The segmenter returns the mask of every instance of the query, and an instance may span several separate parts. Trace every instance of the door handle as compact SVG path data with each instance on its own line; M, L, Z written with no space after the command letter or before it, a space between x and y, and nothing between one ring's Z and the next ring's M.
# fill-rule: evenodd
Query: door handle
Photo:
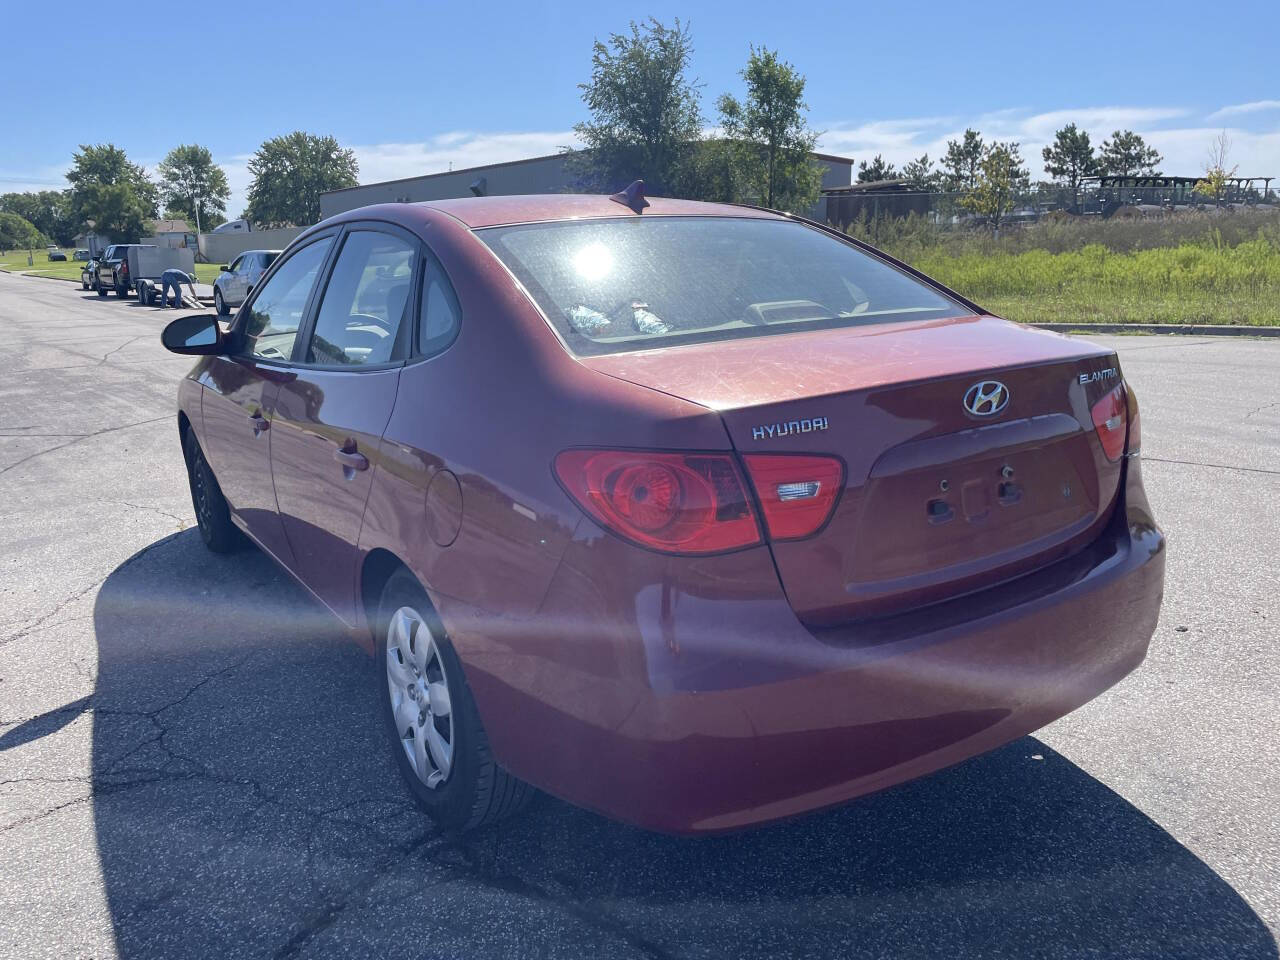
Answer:
M353 449L340 449L334 451L334 459L343 466L345 470L363 471L369 468L369 462L367 458Z
M250 415L249 419L253 429L255 437L257 437L270 428L270 422L258 412Z

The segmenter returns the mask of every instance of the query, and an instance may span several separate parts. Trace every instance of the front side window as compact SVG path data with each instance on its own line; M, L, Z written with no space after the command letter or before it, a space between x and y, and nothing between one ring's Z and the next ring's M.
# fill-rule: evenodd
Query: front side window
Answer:
M585 356L720 339L735 339L802 330L939 318L968 311L929 286L851 245L804 224L770 219L738 217L638 217L567 221L488 228L476 232L525 286L571 350Z
M353 231L347 237L335 263L320 303L313 334L307 348L306 362L324 365L364 365L388 362L396 358L402 322L412 292L413 266L417 253L415 245L395 235L372 231Z
M243 255L235 259L231 264L229 268L229 272L234 273L238 272L243 264L244 259Z
M260 359L286 361L290 359L299 326L312 288L332 242L332 237L326 237L309 244L292 254L258 291L250 307L242 314L245 318L242 328L242 353Z

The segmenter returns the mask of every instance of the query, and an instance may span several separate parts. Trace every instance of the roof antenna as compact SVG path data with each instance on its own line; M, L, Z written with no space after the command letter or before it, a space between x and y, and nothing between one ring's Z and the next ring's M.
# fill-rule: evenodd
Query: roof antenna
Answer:
M477 197L486 195L487 191L487 177L481 176L472 182L468 188L473 195Z
M637 179L623 190L610 196L611 200L622 204L630 208L637 214L641 214L643 209L650 206L644 194L644 183L643 179Z

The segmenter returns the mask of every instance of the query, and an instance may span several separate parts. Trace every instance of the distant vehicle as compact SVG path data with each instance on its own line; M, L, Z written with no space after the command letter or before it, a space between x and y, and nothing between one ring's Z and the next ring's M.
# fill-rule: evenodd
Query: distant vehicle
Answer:
M48 259L50 261L66 261L67 259L66 255L55 245L50 245L46 247Z
M280 254L280 250L250 250L243 253L229 265L225 265L214 283L214 297L217 313L224 316L230 313L230 309L241 304L267 269Z
M97 278L98 262L97 258L90 258L86 264L82 267L80 277L83 290L97 290Z
M145 302L150 302L165 269L175 268L194 273L194 252L189 248L172 248L138 244L117 244L109 247L99 263L97 290L99 296L104 297L113 289L121 299L128 297L131 291L137 290Z
M82 261L86 262L91 260L92 258L90 251L84 248L77 248L73 254L73 259L76 261Z
M211 232L217 234L236 232L252 232L251 222L246 219L238 219L226 222L213 229Z

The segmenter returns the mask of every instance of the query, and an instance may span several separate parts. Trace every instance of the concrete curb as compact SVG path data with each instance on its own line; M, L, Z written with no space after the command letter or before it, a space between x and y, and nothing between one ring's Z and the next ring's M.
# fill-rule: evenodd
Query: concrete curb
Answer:
M1189 324L1185 325L1167 324L1105 323L1090 324L1051 323L1027 324L1037 328L1063 333L1087 334L1091 333L1168 334L1204 336L1280 337L1280 326L1252 326Z

